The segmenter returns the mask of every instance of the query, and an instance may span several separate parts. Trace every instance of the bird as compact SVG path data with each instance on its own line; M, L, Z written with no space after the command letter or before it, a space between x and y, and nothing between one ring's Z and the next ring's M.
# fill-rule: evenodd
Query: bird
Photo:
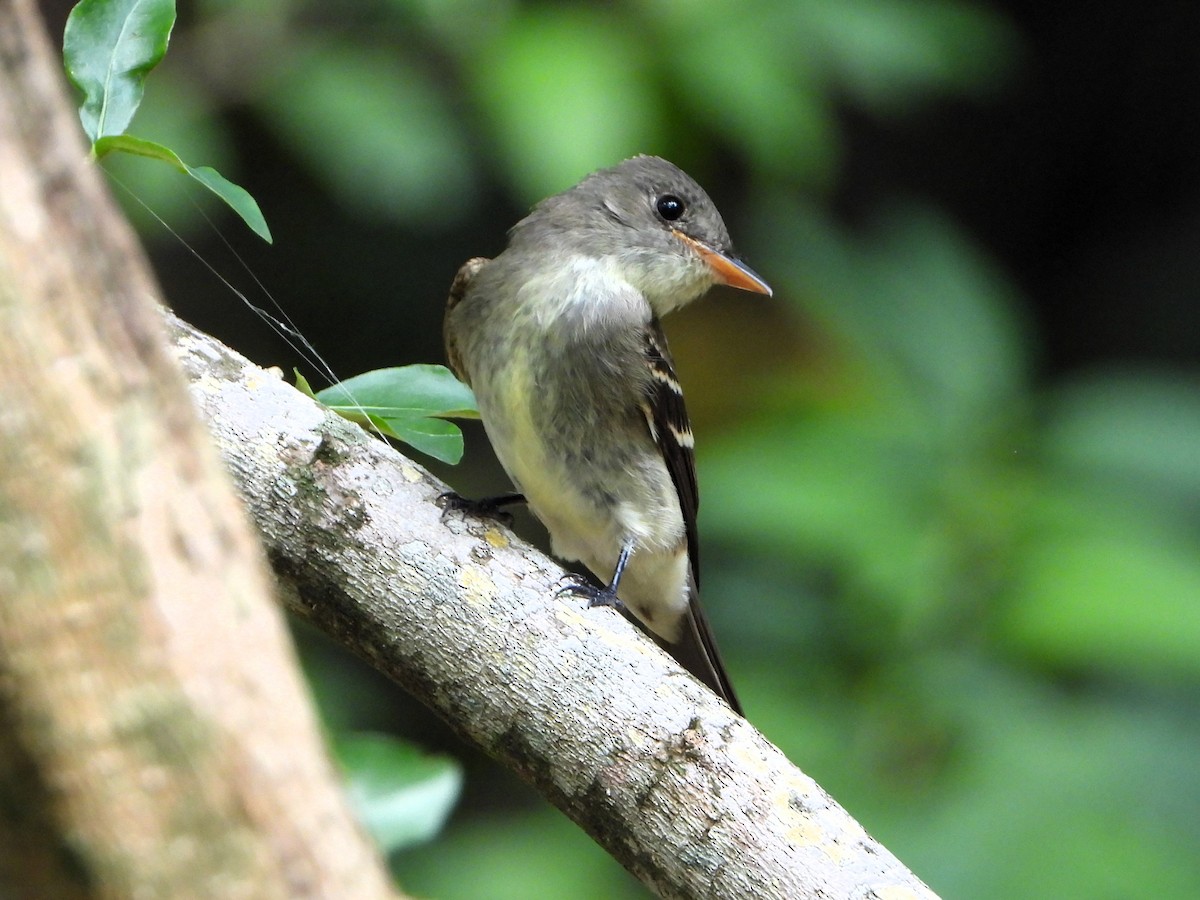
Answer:
M444 319L445 350L452 371L474 391L484 429L516 492L477 502L447 495L460 509L487 513L522 500L548 531L552 553L565 561L581 561L604 587L579 582L563 590L587 599L590 606L611 605L628 612L678 662L741 714L742 710L699 601L698 491L693 438L681 384L659 319L723 284L770 297L770 286L734 254L727 229L714 203L695 180L666 159L642 154L594 172L569 189L541 201L509 231L507 247L492 259L477 257L463 264L452 283Z

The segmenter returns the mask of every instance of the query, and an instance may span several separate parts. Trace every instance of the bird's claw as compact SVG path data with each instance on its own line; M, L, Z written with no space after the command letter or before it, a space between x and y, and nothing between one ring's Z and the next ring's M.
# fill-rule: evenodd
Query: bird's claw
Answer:
M610 587L601 588L582 580L577 580L562 587L557 591L556 597L569 596L585 599L589 608L601 607L605 606L614 608L619 612L623 612L625 608L624 604ZM579 576L565 576L574 579Z

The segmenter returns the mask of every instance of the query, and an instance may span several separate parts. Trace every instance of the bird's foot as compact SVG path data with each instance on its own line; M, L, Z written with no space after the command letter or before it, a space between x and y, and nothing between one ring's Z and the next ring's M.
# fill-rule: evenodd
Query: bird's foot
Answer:
M436 503L443 508L443 517L451 513L457 513L469 516L494 519L507 526L511 526L513 522L513 515L502 508L525 500L524 496L518 493L478 499L465 498L454 492L446 492L438 496Z
M556 592L556 596L561 597L566 595L585 599L589 608L608 606L622 613L625 608L624 604L619 598L615 590L610 586L598 587L582 579L578 576L571 575L566 577L573 579L571 583L562 587Z

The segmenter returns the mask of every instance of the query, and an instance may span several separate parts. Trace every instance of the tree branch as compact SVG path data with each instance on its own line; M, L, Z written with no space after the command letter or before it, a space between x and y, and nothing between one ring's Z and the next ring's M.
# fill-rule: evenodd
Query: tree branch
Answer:
M417 465L185 323L171 319L172 333L195 397L245 498L293 608L411 691L463 735L527 779L660 896L685 898L932 897L932 893L782 753L611 609L587 609L554 593L564 571L497 524L444 515L433 500L446 488Z

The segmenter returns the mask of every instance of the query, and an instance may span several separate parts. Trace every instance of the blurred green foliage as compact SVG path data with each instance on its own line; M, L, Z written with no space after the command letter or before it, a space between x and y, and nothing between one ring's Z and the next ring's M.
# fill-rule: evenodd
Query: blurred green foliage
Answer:
M393 322L390 364L427 361L436 344L442 297L405 292L421 264L402 242L366 246L381 221L395 221L394 239L446 240L469 229L476 253L495 251L512 220L481 219L501 194L518 210L594 169L640 151L669 156L711 187L744 254L775 288L776 307L730 306L736 319L710 331L681 370L695 408L723 410L698 422L706 605L752 720L945 897L1179 897L1200 895L1200 715L1200 373L1126 368L1046 379L1022 289L965 229L927 197L871 197L852 226L832 210L844 177L846 115L877 123L916 122L943 103L993 103L1027 61L1018 32L988 6L963 0L657 0L556 4L454 0L350 0L330 7L293 0L205 0L183 14L173 50L144 106L148 135L171 144L174 129L226 169L237 165L222 108L290 153L281 181L317 185L364 229L355 250L400 260L396 282L378 285L379 320ZM420 896L641 896L640 890L568 823L459 747L467 763L465 799L441 839L391 857L403 885ZM311 670L333 730L378 727L379 710L400 703L374 680L305 640ZM192 214L177 195L123 175L145 201L178 227ZM417 711L393 726L415 741L444 740ZM338 239L319 216L305 253ZM714 373L742 354L762 357L728 379ZM361 265L334 254L326 266L352 272Z
M340 732L333 740L335 755L345 771L349 796L358 816L386 854L430 840L440 832L460 793L462 780L461 766L450 757L425 755L410 744L385 735Z

